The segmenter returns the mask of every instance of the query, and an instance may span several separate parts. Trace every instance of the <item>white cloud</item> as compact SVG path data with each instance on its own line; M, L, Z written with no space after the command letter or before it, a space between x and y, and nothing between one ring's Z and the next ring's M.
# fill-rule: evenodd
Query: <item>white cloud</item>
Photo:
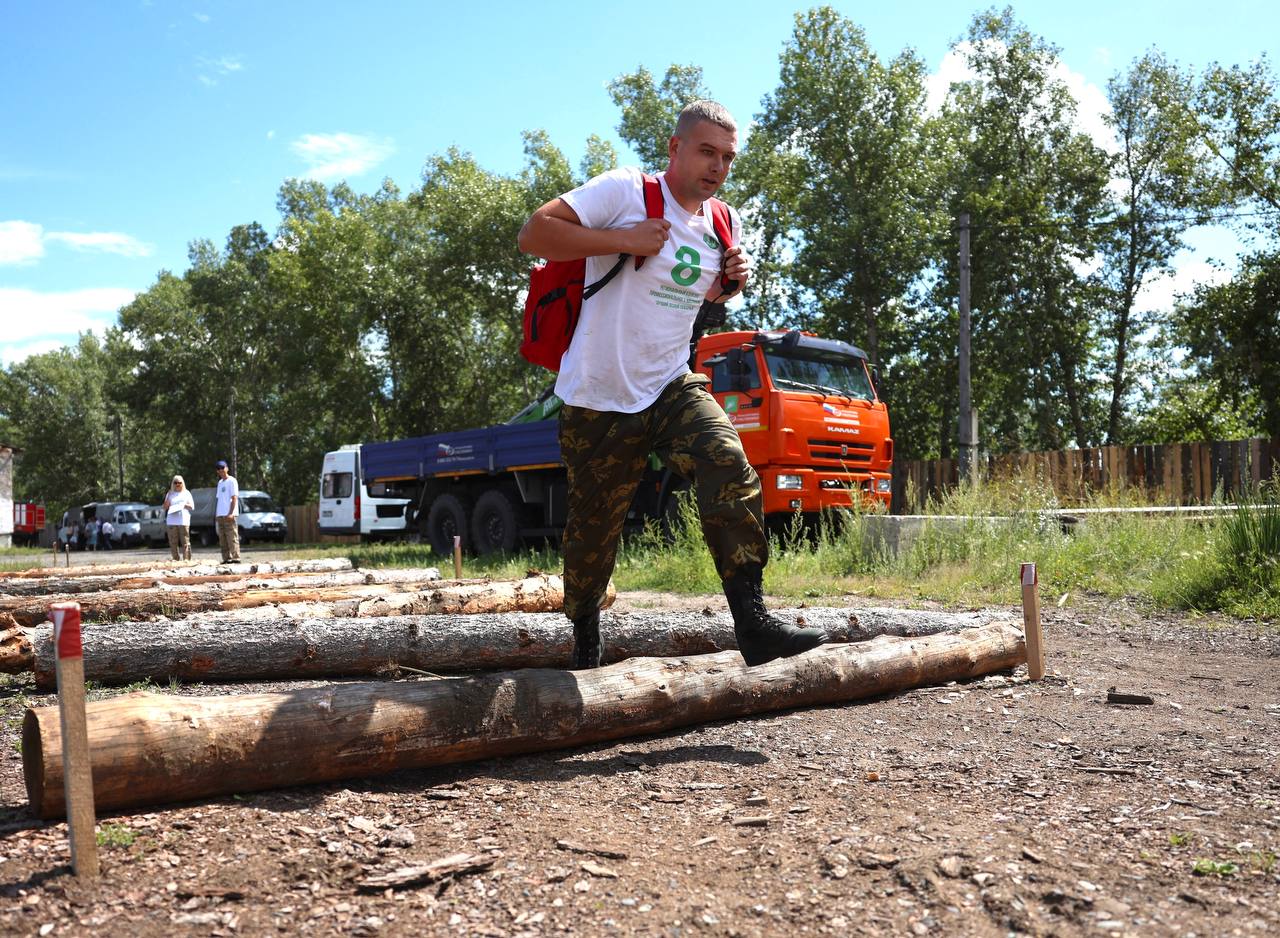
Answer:
M0 222L0 264L30 264L44 255L42 228L39 224L16 220Z
M22 361L31 356L53 351L66 346L68 342L61 339L48 338L25 343L0 343L0 367L6 367Z
M215 87L219 81L212 75L226 76L243 70L244 66L239 57L231 55L224 55L216 58L205 56L199 57L196 62L197 66L201 71L197 76L198 80L207 87Z
M11 342L27 341L60 336L73 336L80 331L102 329L114 323L119 309L134 299L138 291L125 288L94 288L66 291L44 292L20 288L0 288L0 317L4 322L3 338Z
M329 134L307 134L292 142L291 148L307 165L306 177L325 182L347 177L360 175L368 171L391 155L395 151L391 138L378 139L366 136L343 133Z
M122 232L45 232L40 224L18 220L0 222L0 264L30 264L44 256L46 245L51 242L62 243L79 251L99 251L127 257L149 257L153 252L152 246Z
M153 254L153 247L129 235L118 232L49 232L45 237L47 241L56 241L64 243L77 250L86 251L100 251L127 257L145 257Z
M193 12L192 15L198 22L206 24L210 22L211 18L208 14L197 12Z
M13 288L0 288L0 361L7 365L35 354L74 343L78 333L90 331L100 334L116 322L119 309L134 299L138 291L124 288L97 288L55 292L45 292Z
M1114 133L1106 124L1105 117L1112 112L1104 90L1058 60L1054 67L1052 77L1067 86L1077 103L1076 127L1091 137L1096 145L1109 152L1116 153L1117 143ZM970 46L969 42L963 42L947 52L937 70L929 75L926 81L926 106L930 114L939 112L953 83L971 80L976 75L968 65L965 57Z

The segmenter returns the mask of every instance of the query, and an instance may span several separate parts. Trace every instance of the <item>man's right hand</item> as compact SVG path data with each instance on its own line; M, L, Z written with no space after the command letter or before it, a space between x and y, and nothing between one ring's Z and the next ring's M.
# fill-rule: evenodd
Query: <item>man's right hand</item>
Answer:
M658 218L651 218L643 221L627 229L620 229L624 246L620 252L639 257L646 257L658 255L669 237L670 221Z

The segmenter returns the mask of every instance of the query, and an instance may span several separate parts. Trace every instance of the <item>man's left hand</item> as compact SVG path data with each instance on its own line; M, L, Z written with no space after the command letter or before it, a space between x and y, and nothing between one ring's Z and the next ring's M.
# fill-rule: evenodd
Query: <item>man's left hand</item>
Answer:
M732 293L723 293L719 278L714 282L705 297L716 302L723 302L741 293L750 277L750 260L739 244L724 251L723 266L723 274L730 280L737 281L737 287Z

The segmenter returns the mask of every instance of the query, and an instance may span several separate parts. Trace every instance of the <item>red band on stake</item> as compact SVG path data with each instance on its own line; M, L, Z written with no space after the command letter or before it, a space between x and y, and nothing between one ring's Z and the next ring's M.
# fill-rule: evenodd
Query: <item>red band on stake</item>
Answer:
M56 603L50 606L49 616L54 625L54 637L58 659L83 658L81 627L81 609L77 602Z
M1035 562L1021 563L1021 583L1024 587L1038 584L1038 577Z

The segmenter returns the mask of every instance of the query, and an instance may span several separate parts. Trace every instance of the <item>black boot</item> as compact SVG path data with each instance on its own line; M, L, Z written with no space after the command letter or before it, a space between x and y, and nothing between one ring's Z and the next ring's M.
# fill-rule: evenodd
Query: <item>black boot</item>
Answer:
M748 666L756 666L781 657L790 657L819 646L829 640L825 631L815 628L798 628L769 615L764 605L761 568L752 566L744 568L724 581L724 590L732 613L739 650Z
M602 646L599 628L599 610L594 610L573 620L574 646L571 670L582 670L600 667L602 658Z

